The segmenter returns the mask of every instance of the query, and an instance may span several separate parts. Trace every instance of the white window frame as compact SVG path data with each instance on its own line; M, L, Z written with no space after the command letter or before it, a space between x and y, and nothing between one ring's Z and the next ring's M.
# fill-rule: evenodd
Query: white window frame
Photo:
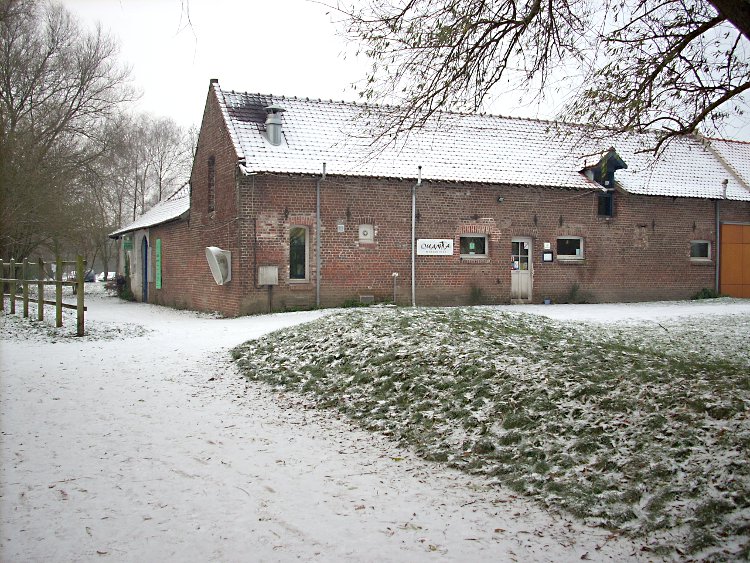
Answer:
M461 258L472 259L485 259L489 257L488 238L486 234L478 233L466 233L459 235L459 253ZM461 253L461 246L462 248L461 239L464 238L480 238L484 239L484 253L480 254L465 254Z
M310 230L308 226L302 225L289 225L289 241L288 245L289 253L289 258L287 266L288 268L288 279L290 284L309 283L310 261ZM291 231L294 229L303 229L305 236L305 270L304 279L300 278L292 278L291 265Z
M693 262L710 262L712 259L712 248L711 241L705 240L690 240L690 260ZM694 257L692 254L692 249L694 244L706 244L707 248L707 257Z
M558 236L556 239L556 244L555 251L557 254L557 259L561 261L580 261L584 260L585 256L585 252L584 241L583 237L575 236ZM580 254L572 255L559 253L559 240L575 240L579 241Z

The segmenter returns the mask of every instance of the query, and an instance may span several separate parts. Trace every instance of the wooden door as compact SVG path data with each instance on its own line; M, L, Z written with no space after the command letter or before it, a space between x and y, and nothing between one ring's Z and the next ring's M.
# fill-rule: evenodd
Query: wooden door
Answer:
M531 302L532 296L533 277L532 264L532 239L525 237L512 238L511 273L511 303L526 303Z
M721 224L720 272L720 293L729 296L743 298L750 298L750 225Z

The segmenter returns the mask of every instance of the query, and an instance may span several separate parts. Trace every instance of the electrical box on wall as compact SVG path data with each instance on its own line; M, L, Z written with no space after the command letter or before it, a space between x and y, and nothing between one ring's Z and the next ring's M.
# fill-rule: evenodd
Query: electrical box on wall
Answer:
M258 273L258 286L265 286L278 285L278 266L259 266Z
M359 242L364 243L374 243L374 230L373 225L367 224L359 225Z

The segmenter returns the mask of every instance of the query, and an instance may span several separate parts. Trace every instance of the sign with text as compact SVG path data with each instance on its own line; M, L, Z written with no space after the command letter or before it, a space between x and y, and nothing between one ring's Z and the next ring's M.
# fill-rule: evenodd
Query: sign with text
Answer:
M417 239L417 255L428 256L449 256L453 255L453 239Z

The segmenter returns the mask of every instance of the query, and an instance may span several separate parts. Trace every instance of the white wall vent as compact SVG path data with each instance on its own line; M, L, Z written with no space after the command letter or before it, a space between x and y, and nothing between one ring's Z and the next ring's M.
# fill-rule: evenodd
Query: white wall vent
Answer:
M359 243L374 243L374 228L372 224L360 224L359 227Z

